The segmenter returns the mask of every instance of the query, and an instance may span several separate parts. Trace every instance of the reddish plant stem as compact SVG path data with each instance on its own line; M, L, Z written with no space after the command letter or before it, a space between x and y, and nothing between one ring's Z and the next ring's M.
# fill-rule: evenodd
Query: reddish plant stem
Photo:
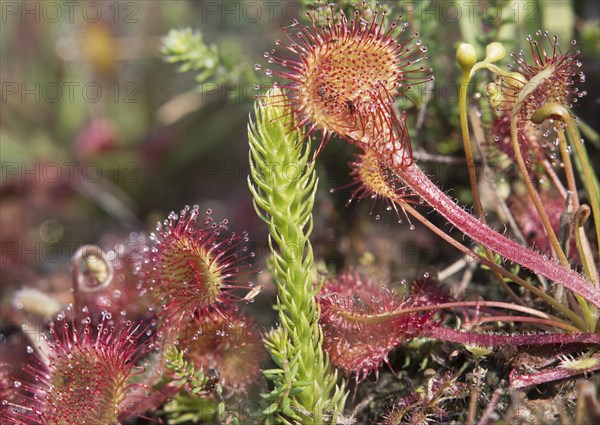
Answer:
M528 307L524 306L501 302L493 301L458 301L456 302L447 302L415 307L408 307L389 312L372 314L364 314L359 317L355 316L354 314L340 311L339 315L354 321L374 324L375 323L382 323L394 317L418 312L435 311L440 311L444 309L475 307L476 309L487 308L502 308L527 313L536 317L530 318L529 323L539 323L559 327L577 333L578 329L570 325L562 323L552 319L550 315ZM497 320L502 320L500 316L492 316ZM517 318L522 316L505 316L508 317L513 317Z
M568 344L577 344L596 345L600 344L600 334L590 333L544 333L520 335L482 334L477 334L470 332L464 332L459 330L441 327L434 327L423 330L421 336L462 344L481 346L487 347L511 345L519 346L524 345L545 345Z
M505 390L502 388L497 388L492 395L489 402L484 411L480 419L476 425L487 425L490 419L490 417L493 413L500 400L500 398Z
M424 225L445 241L460 251L484 264L501 275L509 279L538 296L552 306L558 311L567 317L581 329L585 327L584 320L574 312L560 303L542 290L534 286L518 276L501 267L487 258L478 254L452 238L442 230L434 225L410 205L400 199L395 200L410 214L418 220ZM516 304L523 305L521 302Z
M401 158L394 156L391 167L409 188L442 216L451 224L478 243L490 249L505 258L549 279L581 296L596 306L600 308L600 290L594 287L576 272L562 266L534 251L511 240L485 225L460 207L432 182L416 164L402 165Z
M566 367L557 367L553 369L532 374L518 374L514 369L511 373L510 378L510 388L523 388L568 378L586 373L593 372L600 369L600 355L596 355L590 358L596 360L596 363L586 367L574 367L570 368Z
M523 316L503 315L504 316L483 317L485 318L476 319L468 321L468 325L472 327L480 325L484 323L495 322L513 322L532 323L536 325L545 325L549 326L560 327L570 332L579 332L579 330L570 325L566 325L562 323L558 323L553 320L539 318L535 318Z

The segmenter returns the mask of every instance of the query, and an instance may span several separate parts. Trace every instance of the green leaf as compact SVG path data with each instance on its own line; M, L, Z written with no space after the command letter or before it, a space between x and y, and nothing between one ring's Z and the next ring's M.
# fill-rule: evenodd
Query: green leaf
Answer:
M273 414L278 410L279 406L277 403L274 403L272 404L262 411L264 415L269 415Z

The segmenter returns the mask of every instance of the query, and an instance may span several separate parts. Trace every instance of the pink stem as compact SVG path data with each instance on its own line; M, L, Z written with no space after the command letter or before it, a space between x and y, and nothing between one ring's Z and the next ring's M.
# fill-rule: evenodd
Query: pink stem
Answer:
M597 362L587 367L571 368L561 367L559 366L553 369L532 374L520 374L515 370L512 371L510 375L510 388L524 388L571 377L595 371L600 369L600 356L596 355L591 358Z
M459 206L434 184L416 164L402 165L401 158L394 156L392 165L395 172L411 189L455 227L478 243L496 252L505 258L549 279L581 296L594 305L600 308L600 290L595 288L578 273L562 266L550 259L524 246L509 239L482 223Z
M522 345L545 345L568 344L588 344L596 345L600 344L600 334L590 333L545 333L518 335L484 334L478 334L470 332L463 332L459 330L441 327L433 327L422 331L421 336L457 343L487 347L495 347L509 345L521 346Z
M502 388L497 388L494 392L480 419L476 425L487 425L494 411L500 400L500 398L504 391Z

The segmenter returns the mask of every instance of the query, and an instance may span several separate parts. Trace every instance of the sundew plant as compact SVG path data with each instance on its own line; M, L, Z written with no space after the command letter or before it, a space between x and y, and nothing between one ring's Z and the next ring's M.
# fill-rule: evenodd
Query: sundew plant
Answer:
M600 140L596 115L599 95L587 69L598 79L599 25L586 19L590 7L557 2L386 2L341 0L333 2L238 2L201 2L191 5L156 2L154 7L171 17L155 50L161 69L181 78L166 78L161 84L187 87L150 114L157 122L138 144L120 148L118 138L144 125L139 105L115 109L102 102L90 109L90 120L61 156L74 155L77 179L47 183L47 161L34 161L33 178L15 179L17 166L3 166L3 213L17 218L26 197L55 206L64 202L80 227L69 230L58 221L47 219L36 230L48 245L59 243L64 233L81 232L80 242L65 261L14 261L31 240L31 228L12 230L3 217L3 248L2 329L0 337L0 423L5 424L252 424L599 423L598 395L600 362L600 189L597 175ZM79 53L92 69L97 80L119 86L118 44L132 41L121 33L141 4L131 1L95 26L87 18ZM106 151L138 158L132 164L145 174L138 185L120 187L120 180L91 184L81 164L101 164ZM200 184L214 177L237 177L226 192ZM201 10L201 21L187 28L177 22ZM247 45L263 29L264 52ZM75 197L74 192L98 206L102 213ZM113 216L117 225L106 225L102 215ZM67 132L60 126L48 139Z

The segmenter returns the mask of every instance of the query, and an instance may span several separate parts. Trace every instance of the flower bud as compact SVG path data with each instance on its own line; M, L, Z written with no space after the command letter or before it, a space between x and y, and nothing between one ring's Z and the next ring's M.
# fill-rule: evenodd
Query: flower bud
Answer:
M485 61L491 63L497 62L502 59L506 55L506 51L502 43L498 42L494 42L487 45L485 50L486 54Z
M477 61L477 57L475 49L473 46L467 43L460 43L456 50L456 59L463 72L469 72L474 65Z

